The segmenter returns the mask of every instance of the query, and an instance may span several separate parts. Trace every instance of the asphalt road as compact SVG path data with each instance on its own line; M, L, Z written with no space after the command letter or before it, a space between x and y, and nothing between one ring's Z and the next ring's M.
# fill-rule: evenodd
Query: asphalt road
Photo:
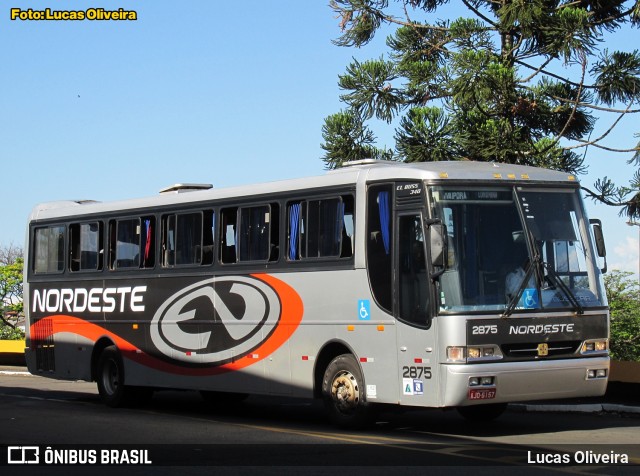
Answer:
M99 462L101 451L142 452L151 464L129 464L125 474L175 474L175 466L181 466L180 474L198 474L215 467L215 474L325 474L330 473L399 474L459 474L512 474L516 471L538 474L552 472L590 474L640 474L640 417L609 414L574 414L526 412L510 409L498 421L482 425L470 425L454 411L424 410L402 413L382 413L372 428L359 432L337 430L327 422L320 403L301 400L252 397L240 405L216 406L206 402L195 392L164 391L156 393L152 402L143 408L113 409L101 405L94 383L58 381L14 373L1 373L0 378L0 433L2 474L56 474L87 474L86 466L75 464L41 466L7 465L9 446L38 447L41 464L47 447L60 458L52 463L73 463L94 451ZM112 474L125 466L93 466L90 474ZM619 465L601 460L605 457L618 460Z

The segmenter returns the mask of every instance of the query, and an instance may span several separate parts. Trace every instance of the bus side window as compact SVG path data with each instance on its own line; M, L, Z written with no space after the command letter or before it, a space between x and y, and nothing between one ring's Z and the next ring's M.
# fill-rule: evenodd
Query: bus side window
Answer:
M301 227L303 223L301 217L302 202L290 202L287 206L287 218L288 222L287 233L287 259L291 261L299 260L301 256L300 251L300 247Z
M215 211L209 210L204 212L203 219L204 219L203 228L202 258L201 265L209 265L213 263L214 251L215 223Z
M227 229L224 237L227 241L226 249L228 256L229 262L233 262L234 255L237 256L237 261L241 262L258 261L277 261L279 257L279 206L276 202L268 205L259 205L239 208L239 226L230 228L227 221ZM230 244L234 242L236 246L232 252Z
M175 251L176 217L174 214L162 217L162 267L170 267L175 265Z
M155 221L155 217L142 217L141 253L142 259L140 265L141 268L153 268L155 265Z
M271 203L271 223L270 242L269 261L274 262L279 260L280 252L280 206L276 203Z
M398 295L400 319L419 325L426 325L429 317L429 281L426 270L425 250L421 218L420 214L400 216L398 222L398 274L399 286Z
M370 187L367 196L367 265L372 292L378 304L389 312L392 312L392 267L391 252L392 248L391 215L392 185L376 185Z
M35 273L60 273L64 271L64 262L65 226L51 226L53 227L38 228L34 230L34 265L33 269Z
M203 225L203 213L199 211L197 212L166 215L162 217L162 259L163 267L168 267L184 265L198 265L202 264L204 251L203 240L207 233ZM212 248L213 238L211 236L206 240L210 251ZM212 226L210 220L206 228L210 235ZM209 256L209 264L213 258Z
M354 212L353 196L340 197L289 202L287 208L288 229L287 259L291 261L318 258L347 258L353 256Z
M236 250L236 244L237 238L236 234L237 218L237 207L232 208L222 209L220 213L221 217L220 240L220 261L225 264L232 263L236 263L237 259Z
M270 253L270 242L271 212L269 206L257 206L255 207L246 207L241 209L240 214L239 261L265 261L269 259Z
M70 271L87 271L91 270L96 271L102 269L102 258L103 252L102 222L90 222L92 223L72 224L69 228L70 264Z
M110 269L116 269L137 268L140 264L141 223L139 218L131 219L111 220L109 225L110 247Z
M200 265L202 258L202 212L178 214L176 224L177 233L176 240L176 254L175 261L176 265Z
M349 196L343 196L342 201L343 205L342 216L343 224L342 222L341 242L340 246L341 248L340 257L344 258L353 256L354 238L354 206L353 197Z

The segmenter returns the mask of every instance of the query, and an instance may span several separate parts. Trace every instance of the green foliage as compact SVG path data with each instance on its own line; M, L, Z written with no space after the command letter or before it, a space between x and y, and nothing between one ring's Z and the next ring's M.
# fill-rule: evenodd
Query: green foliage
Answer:
M602 54L590 71L597 77L595 85L600 101L605 104L612 105L618 101L627 102L637 102L640 98L640 55L636 49L632 53L618 52L609 53L607 49Z
M613 359L623 361L640 361L640 286L636 280L631 278L633 273L614 271L605 276L605 285L610 308L611 321L610 334L610 347Z
M25 337L25 333L19 328L15 328L0 322L0 340L23 340Z
M366 120L374 116L379 119L389 122L397 112L402 101L398 90L389 85L396 77L394 64L385 60L369 61L361 63L354 59L353 63L348 66L346 74L339 76L339 85L341 89L350 91L349 93L339 96L341 100L349 105L356 114Z
M401 119L400 127L396 131L396 137L397 149L407 162L441 161L450 160L455 160L457 147L451 133L451 129L448 119L442 110L437 108L418 107L410 110L406 116Z
M344 33L335 43L340 46L361 46L369 42L373 37L376 31L385 19L384 13L381 11L388 6L388 1L384 0L331 0L330 5L341 17L341 27ZM346 27L347 23L351 26L347 29Z
M391 159L391 152L379 149L372 145L375 141L375 137L358 116L351 111L347 111L332 115L325 119L325 123L322 130L322 135L325 142L322 146L326 152L325 161L328 168L339 166L344 162L370 158L379 159Z
M608 115L612 130L621 118L640 111L640 53L636 50L627 52L599 50L607 33L614 33L623 25L640 26L640 1L505 0L500 2L481 0L462 2L468 11L468 18L433 20L445 0L332 0L330 6L339 16L342 33L335 43L341 46L362 48L368 44L383 25L398 27L387 38L388 56L362 62L354 59L339 80L342 100L354 118L355 135L368 140L352 140L355 150L349 151L346 131L336 134L325 134L336 125L333 116L327 117L323 131L325 162L330 169L356 157L392 154L399 161L422 161L467 159L535 165L575 173L584 173L583 160L588 147L614 152L634 154L632 160L640 167L640 145L625 150L603 145L609 133L593 134L597 116ZM626 187L618 187L609 181L596 184L595 191L586 190L592 198L619 207L630 216L639 216L640 189L633 181ZM378 151L365 123L372 119L395 125L395 151ZM335 139L342 141L339 145L330 142Z
M24 334L20 329L16 327L16 322L19 317L23 315L23 304L22 300L23 284L23 259L19 256L18 258L9 260L8 264L0 264L0 339L20 339L24 338Z

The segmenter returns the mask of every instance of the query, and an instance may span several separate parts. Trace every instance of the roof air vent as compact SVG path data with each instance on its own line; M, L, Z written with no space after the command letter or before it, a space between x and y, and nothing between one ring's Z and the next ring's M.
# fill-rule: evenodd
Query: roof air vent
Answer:
M180 193L196 191L203 190L207 190L213 188L213 184L204 184L182 183L178 183L180 184L175 184L169 187L160 190L160 193Z

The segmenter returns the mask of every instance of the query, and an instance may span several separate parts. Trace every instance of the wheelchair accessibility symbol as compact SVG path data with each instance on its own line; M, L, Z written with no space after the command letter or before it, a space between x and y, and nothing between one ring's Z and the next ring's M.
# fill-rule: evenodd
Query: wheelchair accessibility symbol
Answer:
M533 309L539 307L538 296L537 290L534 288L528 288L523 291L522 302L525 309Z
M368 300L359 300L358 303L358 308L359 320L370 320L370 301Z

